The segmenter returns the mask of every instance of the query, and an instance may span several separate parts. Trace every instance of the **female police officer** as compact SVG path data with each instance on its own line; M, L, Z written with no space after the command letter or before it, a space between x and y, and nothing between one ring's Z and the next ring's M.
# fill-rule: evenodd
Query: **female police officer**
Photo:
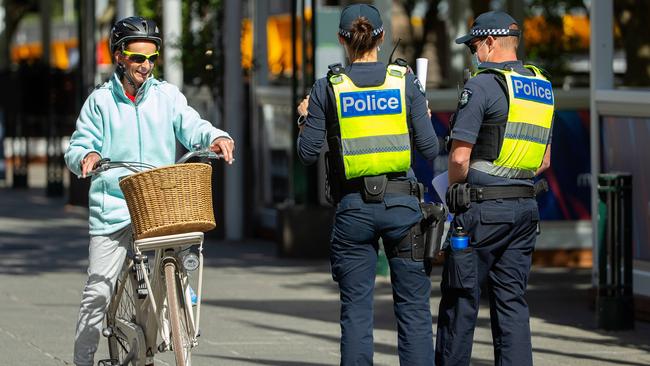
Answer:
M384 36L381 18L376 8L361 3L345 7L340 18L339 41L345 48L350 63L346 68L332 64L328 77L317 80L310 94L297 109L305 118L298 140L298 154L304 164L315 163L326 140L328 144L328 182L332 199L337 203L331 242L331 266L333 278L339 284L341 305L341 365L371 365L373 355L373 293L378 245L378 238L382 238L389 258L395 313L398 325L398 351L401 365L433 365L432 321L429 303L431 285L421 258L421 248L412 245L409 232L422 218L417 198L418 186L411 169L412 143L425 158L431 160L438 154L438 143L429 118L426 100L419 83L403 62L387 65L377 61L377 52Z

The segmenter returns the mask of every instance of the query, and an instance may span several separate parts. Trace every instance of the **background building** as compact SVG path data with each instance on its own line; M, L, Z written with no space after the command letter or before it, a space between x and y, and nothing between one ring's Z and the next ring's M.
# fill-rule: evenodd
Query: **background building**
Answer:
M331 210L323 195L323 161L314 167L303 168L295 157L295 106L308 92L315 79L325 75L328 64L344 61L344 54L336 38L340 9L353 1L315 0L166 0L89 0L3 0L0 17L0 79L5 87L0 95L1 179L12 188L45 185L49 195L69 194L71 203L84 205L87 182L69 176L62 163L62 155L81 104L90 91L113 71L106 38L114 20L134 13L156 19L166 33L165 60L157 67L157 75L180 85L195 108L214 124L231 132L237 138L237 162L234 168L215 168L215 205L219 224L218 236L236 240L249 237L277 238L280 254L319 257L326 254ZM633 173L633 233L635 289L641 305L650 294L650 184L645 162L650 156L650 56L650 30L644 22L650 14L650 4L645 0L561 1L539 0L422 0L409 1L371 0L385 15L386 40L379 57L386 62L395 44L400 41L394 55L413 63L418 56L430 59L427 94L433 114L432 122L440 138L447 134L464 69L469 63L467 51L453 43L455 37L466 32L475 15L494 8L509 11L523 27L521 57L550 71L557 94L557 111L554 128L552 169L545 174L552 190L540 198L543 225L535 260L538 264L592 267L598 223L595 178L599 172L626 171ZM445 153L431 163L418 159L416 169L420 181L427 183L446 168Z

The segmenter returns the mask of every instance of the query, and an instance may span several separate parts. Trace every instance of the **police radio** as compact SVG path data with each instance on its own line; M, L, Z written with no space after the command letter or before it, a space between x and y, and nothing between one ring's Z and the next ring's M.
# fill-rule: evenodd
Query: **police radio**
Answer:
M390 64L394 63L393 57L394 53L396 50L401 40L399 37L396 43L389 56L388 60L388 64Z

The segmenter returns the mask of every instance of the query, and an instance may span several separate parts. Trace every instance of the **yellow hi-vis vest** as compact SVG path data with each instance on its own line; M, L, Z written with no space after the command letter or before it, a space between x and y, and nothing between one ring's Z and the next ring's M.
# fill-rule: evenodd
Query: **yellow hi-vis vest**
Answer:
M407 171L411 164L411 151L406 112L405 77L406 68L396 65L389 65L384 83L380 86L359 88L345 73L333 74L329 78L334 93L341 140L341 153L346 179Z
M497 72L505 76L509 101L509 112L502 143L497 159L490 163L483 161L471 162L471 167L496 176L521 179L534 177L536 170L541 166L549 139L554 110L554 96L551 84L542 74L540 69L531 65L524 66L534 72L535 76L524 76L511 70L493 69L480 70L485 71Z

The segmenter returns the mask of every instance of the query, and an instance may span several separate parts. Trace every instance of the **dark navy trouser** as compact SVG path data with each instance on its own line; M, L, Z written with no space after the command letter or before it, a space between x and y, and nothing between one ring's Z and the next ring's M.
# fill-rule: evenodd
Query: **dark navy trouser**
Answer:
M490 306L490 315L495 361L495 365L505 365L525 366L532 365L532 353L528 306L524 297L536 238L536 227L539 217L537 202L533 199L514 199L474 202L468 211L455 217L452 226L462 225L470 234L470 249L463 251L447 251L441 286L442 298L440 303L436 343L436 366L469 365L482 285L486 285Z
M373 365L373 294L377 261L378 239L382 237L384 245L387 249L396 244L408 233L409 229L421 219L421 213L417 199L412 196L387 194L382 203L364 203L359 193L345 195L337 207L331 241L331 267L333 278L339 284L341 305L340 323L341 327L341 365ZM431 289L430 279L426 273L423 262L416 262L409 258L389 258L395 312L398 330L398 352L401 365L415 366L424 365L430 366L434 364L432 321L429 300Z

